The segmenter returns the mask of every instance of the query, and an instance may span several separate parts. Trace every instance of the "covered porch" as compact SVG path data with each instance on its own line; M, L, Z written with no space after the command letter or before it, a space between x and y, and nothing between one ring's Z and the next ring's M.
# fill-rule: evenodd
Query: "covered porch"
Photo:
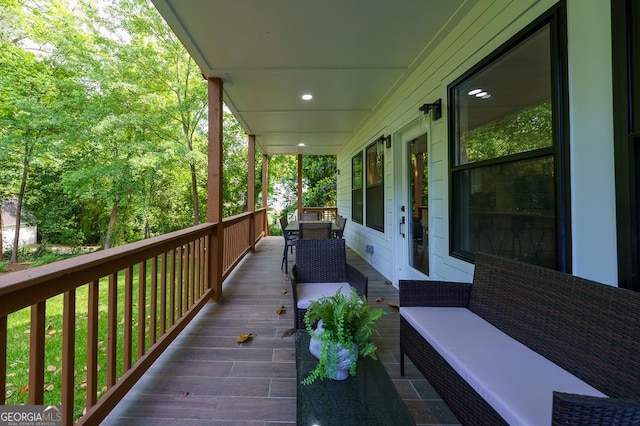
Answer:
M296 381L294 336L281 337L293 324L292 292L281 294L282 289L290 289L286 276L279 268L283 242L281 237L264 237L256 246L255 251L246 256L225 281L222 300L218 304L208 303L103 422L108 425L143 424L155 425L172 424L296 424ZM369 276L369 302L389 310L389 314L379 324L375 339L381 359L417 424L456 424L455 418L429 384L412 365L403 378L399 371L399 321L397 309L388 306L387 301L398 300L397 288L385 283L386 279L355 253L347 250L348 261ZM237 334L254 333L255 337L242 344L236 342ZM280 305L288 308L282 315L275 314ZM376 297L385 297L383 302L375 302Z

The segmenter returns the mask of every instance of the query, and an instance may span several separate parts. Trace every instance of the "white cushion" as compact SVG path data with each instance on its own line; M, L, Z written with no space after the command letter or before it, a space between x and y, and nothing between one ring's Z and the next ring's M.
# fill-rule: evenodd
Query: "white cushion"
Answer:
M351 292L351 287L349 283L345 282L334 282L332 283L297 283L296 287L298 299L297 306L300 309L307 309L310 303L323 297L334 296L339 289L342 295L348 296Z
M502 416L509 425L551 425L552 413L552 392L556 391L601 397L606 396L578 378L499 330L477 315L465 308L433 307L402 307L399 312L478 394Z

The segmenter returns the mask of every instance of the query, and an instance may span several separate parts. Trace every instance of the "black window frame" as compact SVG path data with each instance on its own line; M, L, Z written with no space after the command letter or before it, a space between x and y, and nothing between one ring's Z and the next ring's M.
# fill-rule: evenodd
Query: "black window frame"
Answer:
M456 214L454 210L454 174L467 170L473 170L487 165L500 164L505 159L511 163L543 156L553 155L554 164L555 214L555 269L571 273L570 177L569 168L569 147L567 55L566 2L563 0L550 9L457 79L448 86L448 119L449 169L449 254L453 257L475 263L475 252L459 251L454 250ZM457 148L455 90L460 84L488 67L512 49L548 24L550 32L550 41L553 121L552 130L552 147L544 148L478 162L456 165L456 152Z
M364 171L363 152L361 151L352 157L352 207L351 218L353 222L363 224L363 197L364 175ZM359 185L357 185L356 170L356 163L358 160L360 164L360 168Z
M384 220L385 216L384 211L384 138L380 137L367 146L364 153L365 171L365 218L366 226L377 231L384 233ZM376 149L375 154L382 157L379 163L379 168L376 172L379 178L373 182L369 180L373 172L370 168L369 157L370 151L374 146Z
M618 286L640 292L640 216L640 201L638 193L640 186L640 75L640 43L635 41L640 33L640 4L635 0L611 0L613 99L614 153L616 188L616 207L618 262Z

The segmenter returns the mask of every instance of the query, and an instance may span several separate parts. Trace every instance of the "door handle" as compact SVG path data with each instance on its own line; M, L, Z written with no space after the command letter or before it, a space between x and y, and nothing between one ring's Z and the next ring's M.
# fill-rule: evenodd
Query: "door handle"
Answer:
M404 225L406 224L405 217L406 216L402 216L399 225L400 235L404 238L405 238Z

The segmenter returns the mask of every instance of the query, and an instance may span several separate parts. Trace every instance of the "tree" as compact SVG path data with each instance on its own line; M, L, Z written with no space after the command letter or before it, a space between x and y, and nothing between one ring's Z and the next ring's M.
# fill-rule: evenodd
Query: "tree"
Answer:
M0 67L3 71L0 75L0 90L2 94L0 102L0 134L3 148L0 152L0 164L7 165L16 172L8 180L5 191L17 197L16 230L10 262L17 262L21 216L31 168L34 164L52 162L64 134L73 126L69 119L76 86L65 69L56 66L45 58L40 58L18 46L3 39L0 43Z

